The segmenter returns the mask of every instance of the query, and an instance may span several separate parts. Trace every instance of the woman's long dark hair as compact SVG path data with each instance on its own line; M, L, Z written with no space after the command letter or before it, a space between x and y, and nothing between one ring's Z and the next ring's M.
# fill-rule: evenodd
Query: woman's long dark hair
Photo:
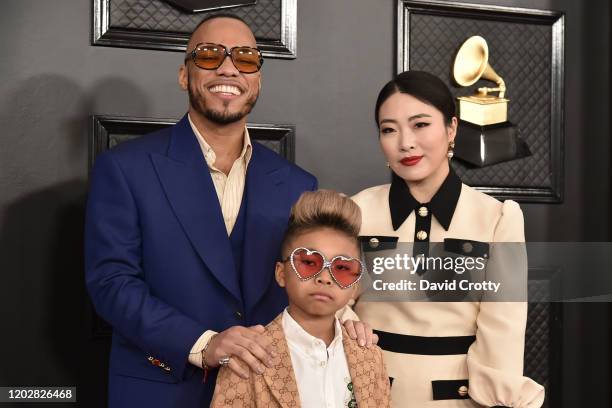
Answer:
M437 77L425 71L405 71L397 76L386 84L379 93L376 103L375 110L375 117L377 128L379 124L379 111L381 106L389 97L398 92L412 95L414 97L425 103L433 106L441 111L448 126L456 113L456 108L454 99L449 89L444 82Z

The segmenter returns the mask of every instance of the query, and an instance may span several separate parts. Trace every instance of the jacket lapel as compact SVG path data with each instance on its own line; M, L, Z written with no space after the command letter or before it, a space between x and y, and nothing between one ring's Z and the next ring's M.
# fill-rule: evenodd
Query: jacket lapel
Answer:
M281 407L288 408L300 408L300 399L289 351L282 327L282 313L266 326L266 335L271 341L272 346L278 355L273 360L273 367L266 369L262 375L271 392Z
M280 252L280 243L286 228L289 214L286 205L288 197L286 180L288 176L289 168L286 163L257 143L253 143L253 153L248 168L245 186L246 210L245 240L243 258L244 262L242 279L243 285L243 296L247 310L251 310L267 290L272 281L275 264Z
M241 301L239 285L231 249L220 206L212 179L199 144L186 116L173 127L167 156L150 154L163 188L174 212L199 256L218 280L237 300Z

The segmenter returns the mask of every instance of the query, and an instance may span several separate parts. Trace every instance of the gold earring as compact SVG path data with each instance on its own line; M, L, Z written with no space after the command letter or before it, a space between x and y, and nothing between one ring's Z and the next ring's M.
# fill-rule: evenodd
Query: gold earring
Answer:
M447 153L448 160L451 160L454 155L454 151L455 143L456 142L453 141L449 142L449 145Z

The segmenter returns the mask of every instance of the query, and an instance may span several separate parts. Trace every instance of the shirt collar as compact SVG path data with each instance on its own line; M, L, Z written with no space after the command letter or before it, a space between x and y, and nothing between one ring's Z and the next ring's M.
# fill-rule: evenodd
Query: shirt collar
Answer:
M191 119L190 115L188 113L188 119L192 129L201 147L206 161L209 167L214 169L214 164L216 160L216 155L212 147L208 144L203 136L199 131ZM245 126L244 132L243 147L239 156L238 160L243 160L246 168L249 164L252 154L252 146L251 141L248 130Z
M393 173L393 177L389 193L389 204L393 228L395 231L399 228L410 214L414 210L421 206L427 206L445 230L448 230L461 192L461 181L451 167L449 173L444 181L429 203L419 203L411 194L407 184L402 178Z
M321 344L322 340L315 337L306 332L292 317L288 312L288 308L285 308L282 319L283 330L287 341L293 344L303 351L309 351ZM327 349L330 350L337 344L342 344L342 332L341 325L336 317L334 325L335 329L334 338Z

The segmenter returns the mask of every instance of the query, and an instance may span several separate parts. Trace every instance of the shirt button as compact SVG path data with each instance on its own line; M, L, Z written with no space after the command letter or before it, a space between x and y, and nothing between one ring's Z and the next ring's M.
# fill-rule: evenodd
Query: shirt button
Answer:
M379 245L379 240L376 238L372 238L369 240L369 244L371 248L377 248Z
M320 367L325 367L326 366L326 362L322 361L320 363Z
M422 241L426 239L427 239L428 233L422 230L420 231L418 231L416 235L417 239Z
M423 217L427 217L428 213L428 211L427 207L423 206L421 206L418 210L418 212L419 216Z

